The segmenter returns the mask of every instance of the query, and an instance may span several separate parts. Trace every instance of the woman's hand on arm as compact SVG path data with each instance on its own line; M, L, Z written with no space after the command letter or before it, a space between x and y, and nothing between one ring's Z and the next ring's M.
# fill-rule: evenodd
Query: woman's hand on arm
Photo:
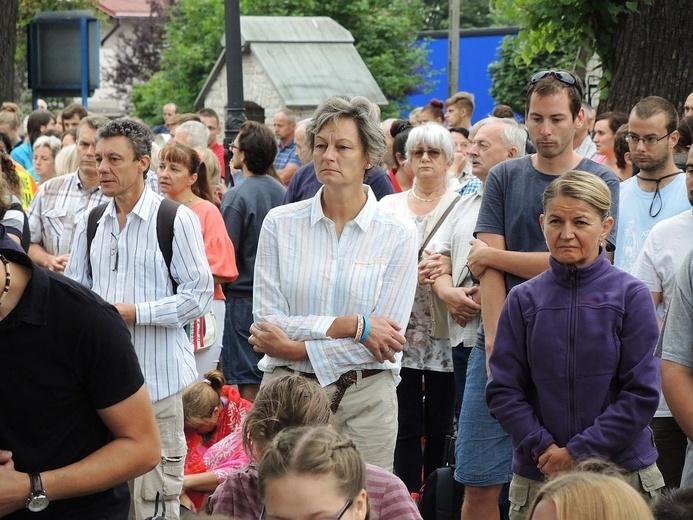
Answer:
M479 289L477 286L469 287L453 287L452 282L452 278L448 275L444 275L437 279L433 286L434 291L445 304L451 316L460 326L464 327L469 320L474 318L480 313L481 309L479 294ZM475 296L479 301L474 300Z
M307 358L307 352L304 342L292 340L282 328L267 322L261 322L250 326L251 335L248 341L252 345L254 351L276 358L280 358L290 360L298 360Z
M406 340L400 331L400 327L396 321L390 318L378 317L369 317L370 323L370 330L367 339L361 343L370 350L376 360L380 363L386 361L395 362L395 354L402 351Z
M401 328L395 320L389 318L373 316L369 316L370 328L366 341L360 341L364 346L370 350L377 362L381 363L387 360L393 362L395 361L394 353L401 351L406 340L400 332ZM348 338L355 338L357 327L357 316L354 315L336 318L327 332L328 336L335 339Z
M419 262L418 267L418 281L419 285L431 284L439 277L446 274L449 275L452 273L452 268L451 257L429 251L426 252L428 256Z

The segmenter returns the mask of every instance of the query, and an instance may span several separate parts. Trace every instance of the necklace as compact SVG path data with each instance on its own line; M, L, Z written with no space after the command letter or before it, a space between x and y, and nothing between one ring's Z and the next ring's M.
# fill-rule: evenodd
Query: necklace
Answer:
M660 189L660 183L664 180L680 174L683 171L679 171L674 173L663 176L659 179L655 179L641 176L639 173L634 176L643 181L656 182L655 191L650 205L649 212L650 217L655 218L657 217L663 208L663 202Z
M5 274L5 282L4 287L0 296L0 304L1 306L9 292L11 281L11 274L9 265L9 261L2 255L0 253L0 261L4 264Z
M435 198L424 198L417 195L415 191L415 186L412 186L412 188L409 192L418 200L424 202L435 202L440 200L445 194L445 192L439 196Z

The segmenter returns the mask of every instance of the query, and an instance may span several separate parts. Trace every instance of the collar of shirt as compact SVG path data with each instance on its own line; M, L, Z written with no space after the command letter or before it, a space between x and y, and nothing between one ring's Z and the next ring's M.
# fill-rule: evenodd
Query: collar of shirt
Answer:
M141 196L129 214L133 214L145 221L148 221L155 214L157 207L155 203L163 199L163 197L154 193L146 184ZM99 221L100 224L106 216L117 218L117 213L114 199L111 199L107 208Z
M0 321L0 329L10 329L18 326L21 321L34 325L41 326L47 324L47 304L49 296L49 280L47 272L35 266L28 256L22 252L10 249L3 249L2 253L8 260L29 268L31 272L31 277L17 305L4 320Z
M365 205L359 213L352 221L357 225L365 232L373 220L375 208L378 202L370 186L363 184L363 190L367 195L367 200ZM322 206L322 194L324 187L322 186L312 200L311 211L311 226L313 226L323 219L331 220L324 214Z
M278 151L280 152L289 149L294 150L292 149L296 147L294 139L293 141L292 139L286 146L282 146L282 145L281 141L278 141Z
M79 170L78 170L73 173L76 183L76 187L80 190L85 191L89 193L93 193L101 190L100 184L97 184L97 185L94 189L90 190L86 188L83 184L79 175Z

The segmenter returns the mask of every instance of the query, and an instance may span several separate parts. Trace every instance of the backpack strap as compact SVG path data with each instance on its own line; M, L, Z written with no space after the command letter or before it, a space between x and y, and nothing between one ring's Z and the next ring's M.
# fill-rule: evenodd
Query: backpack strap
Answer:
M164 258L172 285L174 294L176 293L178 284L171 274L171 265L173 253L174 224L176 215L180 204L167 198L162 199L157 215L157 238L159 248Z
M174 223L178 208L181 204L166 198L162 199L157 214L157 238L159 248L164 258L172 285L174 294L176 293L178 285L171 273L171 266L173 251ZM88 215L87 228L87 265L89 273L91 273L91 264L90 255L91 247L98 225L98 221L103 215L109 203L103 203L92 210Z
M98 226L98 222L105 212L108 205L108 201L97 206L89 213L87 223L87 267L89 275L91 275L91 259L90 255L92 243Z

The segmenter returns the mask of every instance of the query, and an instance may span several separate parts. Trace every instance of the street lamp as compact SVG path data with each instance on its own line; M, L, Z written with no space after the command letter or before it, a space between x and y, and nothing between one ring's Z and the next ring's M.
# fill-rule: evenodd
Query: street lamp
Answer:
M227 82L227 111L225 124L224 149L226 180L226 185L233 185L232 171L230 165L230 146L234 141L240 130L241 126L246 119L244 109L243 78L240 18L239 0L225 0L225 51Z

